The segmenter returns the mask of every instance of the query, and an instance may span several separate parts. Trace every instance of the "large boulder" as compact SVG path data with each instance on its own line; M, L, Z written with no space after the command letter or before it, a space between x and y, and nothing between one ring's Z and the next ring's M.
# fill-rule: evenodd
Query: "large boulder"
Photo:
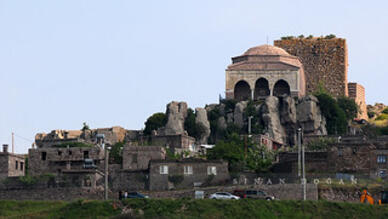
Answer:
M197 108L195 109L196 113L196 116L195 121L197 125L197 127L201 127L200 131L201 133L199 137L199 143L202 144L207 144L207 140L210 135L210 124L207 117L207 113L205 109L203 108ZM198 129L197 131L199 131Z
M299 124L302 128L304 133L306 134L319 135L327 135L326 125L326 121L324 117L321 113L318 103L319 103L318 99L314 96L310 95L303 97L299 102L296 108L297 110L297 120Z
M281 124L283 125L287 135L287 140L286 144L289 145L295 145L296 143L296 136L297 118L297 114L296 110L295 101L292 97L288 96L287 97L283 97L279 99L280 103L280 109L279 109Z
M261 109L262 109L262 117L265 127L266 132L268 133L270 137L274 139L276 141L283 144L286 143L286 139L287 137L286 132L284 128L281 123L279 113L279 100L277 97L273 96L268 96L270 97L267 97Z
M242 102L238 102L235 106L233 117L234 123L237 127L242 128L244 127L244 111L247 106L247 101L240 101Z
M187 116L187 103L185 102L178 102L172 101L171 103L167 104L167 108L166 112L167 118L167 123L164 130L164 134L166 135L170 135L183 134L185 130L184 129L184 125L185 119Z

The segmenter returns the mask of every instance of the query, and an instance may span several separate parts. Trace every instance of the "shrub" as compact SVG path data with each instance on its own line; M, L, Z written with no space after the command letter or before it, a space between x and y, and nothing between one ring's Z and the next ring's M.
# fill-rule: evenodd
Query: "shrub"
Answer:
M326 119L327 123L327 130L329 134L344 134L346 131L347 125L347 121L345 112L340 108L336 100L331 96L327 93L324 92L320 93L315 93L315 96L318 98L319 102L319 106L322 113Z
M328 34L330 35L325 36L325 39L331 39L336 38L336 35L332 34Z
M158 112L160 113L156 113L149 117L145 123L144 135L150 135L152 131L165 126L167 122L167 116L164 114L166 113Z
M386 107L382 112L382 113L387 114L388 114L388 107Z
M187 116L184 122L184 128L187 132L189 136L195 137L196 135L196 130L195 115L194 111L190 108L188 108L187 112Z
M124 146L125 143L123 142L117 142L117 143L113 145L109 154L109 163L122 164L122 158L123 160L122 154L122 150Z
M368 116L368 118L373 118L376 114L376 113L372 111L368 111L370 112L367 112Z
M384 114L379 115L375 120L387 120L388 118L388 114L382 113Z
M352 99L347 97L339 97L337 101L340 108L345 112L346 118L348 121L352 120L357 117L357 113L359 112L359 107L356 102Z
M329 146L335 142L335 139L331 138L320 137L317 139L315 139L307 143L307 149L313 151L325 150L326 151L329 147Z

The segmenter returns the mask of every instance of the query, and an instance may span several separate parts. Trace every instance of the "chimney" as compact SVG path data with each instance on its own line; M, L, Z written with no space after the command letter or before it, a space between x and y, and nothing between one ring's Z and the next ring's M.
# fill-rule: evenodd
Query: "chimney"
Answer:
M8 152L8 144L3 144L3 152L6 153Z

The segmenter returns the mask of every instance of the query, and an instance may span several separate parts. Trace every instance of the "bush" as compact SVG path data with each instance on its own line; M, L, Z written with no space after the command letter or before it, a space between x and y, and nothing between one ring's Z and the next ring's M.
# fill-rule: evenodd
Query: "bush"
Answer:
M375 120L387 120L388 118L388 114L382 113L384 114L379 115Z
M345 134L347 127L347 120L345 112L339 106L336 100L331 96L327 93L323 92L319 93L315 93L315 96L318 98L319 102L319 106L321 111L323 115L326 119L327 125L326 127L329 134Z
M338 106L345 112L346 118L348 121L352 120L357 117L357 113L359 112L359 107L356 102L352 99L347 97L339 97L337 101L338 102Z
M368 111L370 112L367 112L368 116L369 119L373 118L376 114L376 113L372 111Z
M196 116L191 108L189 108L187 114L187 116L184 123L184 128L188 133L188 135L194 137L198 140L206 131L206 127L202 124L198 123L196 123Z
M149 117L145 123L144 135L150 135L152 131L165 126L167 122L167 116L164 114L166 113L158 112L160 113L156 113Z
M331 39L336 38L336 35L332 34L328 34L330 35L325 36L325 39Z
M335 139L331 138L320 137L317 139L315 139L307 143L307 150L315 151L319 151L323 150L326 151L329 147L329 146L335 142Z
M123 142L117 142L117 143L113 145L109 154L109 163L116 164L122 164L122 159L123 159L122 155L122 151L125 143Z
M382 113L387 114L388 114L388 107L386 107L382 112Z

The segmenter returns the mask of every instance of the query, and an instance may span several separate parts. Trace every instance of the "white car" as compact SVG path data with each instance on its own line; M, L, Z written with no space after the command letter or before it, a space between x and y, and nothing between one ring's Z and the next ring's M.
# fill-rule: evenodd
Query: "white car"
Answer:
M230 194L232 193L224 192L218 192L213 194L212 194L208 197L211 199L231 199L236 200L240 199L240 197Z

